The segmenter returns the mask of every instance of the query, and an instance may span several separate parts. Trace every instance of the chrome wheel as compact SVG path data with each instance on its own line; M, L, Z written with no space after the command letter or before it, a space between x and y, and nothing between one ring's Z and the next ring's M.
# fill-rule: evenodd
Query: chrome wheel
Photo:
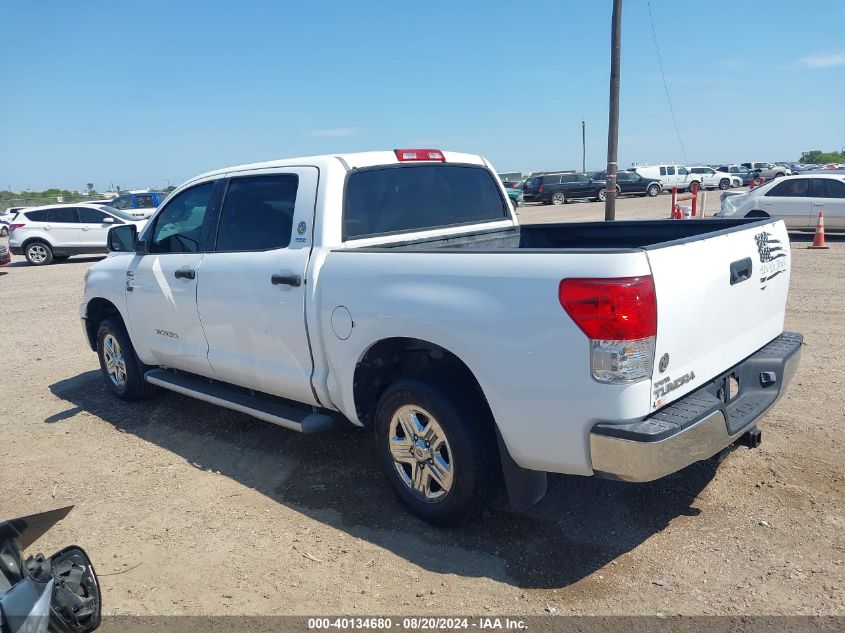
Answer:
M562 193L558 192L553 194L551 200L554 205L560 205L565 203L565 195Z
M28 259L35 264L41 264L48 260L48 250L43 244L34 244L27 249Z
M125 360L118 342L116 338L111 334L107 334L103 339L103 356L107 375L113 384L119 388L123 388L126 383L126 369Z
M599 192L598 197L599 201L605 201L606 199L606 190L602 188Z
M417 497L428 502L438 501L450 491L453 482L454 464L451 448L442 427L432 415L420 407L413 405L405 405L396 410L390 421L388 435L389 448L395 470L406 487Z

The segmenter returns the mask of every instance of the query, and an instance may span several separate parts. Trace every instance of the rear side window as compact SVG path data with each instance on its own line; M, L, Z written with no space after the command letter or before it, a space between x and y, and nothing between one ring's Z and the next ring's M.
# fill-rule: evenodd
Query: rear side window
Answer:
M47 209L47 221L54 223L78 223L78 215L75 207L58 207L58 208Z
M36 210L34 211L29 211L23 214L28 220L36 222L47 222L47 210Z
M553 175L549 176L543 176L542 180L544 184L560 184L567 181L565 177L560 175Z
M137 198L137 208L151 208L155 206L153 202L153 197L150 195L138 195Z
M845 182L833 179L819 179L813 179L813 196L819 198L837 198L841 199L845 198Z
M383 234L405 232L454 225L502 220L508 218L508 207L492 175L482 167L438 164L365 169L352 173L348 178L344 211L344 231L346 239Z
M776 185L765 195L769 197L809 197L809 179L803 178L797 179L791 178L783 181Z
M660 175L664 176L667 175L667 171L666 167L660 167Z
M560 177L560 182L563 183L568 183L577 182L578 180L577 176L573 175L565 175Z
M295 173L265 176L236 178L230 182L225 196L217 233L217 251L260 251L287 247L291 241L292 225L299 178Z

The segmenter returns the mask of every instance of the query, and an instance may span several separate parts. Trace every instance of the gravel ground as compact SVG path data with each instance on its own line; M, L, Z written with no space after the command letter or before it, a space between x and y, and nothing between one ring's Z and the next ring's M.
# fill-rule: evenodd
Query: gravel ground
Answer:
M3 484L2 518L74 504L73 512L35 545L46 553L74 541L88 551L102 577L105 611L110 614L549 614L845 614L845 417L843 403L845 340L845 241L833 242L829 251L807 251L805 237L793 244L793 278L785 327L805 333L806 345L798 374L787 394L761 422L764 440L759 450L736 450L719 466L706 461L655 483L638 485L575 477L553 476L547 498L523 516L493 511L464 529L434 530L407 514L391 494L376 467L367 433L350 429L310 438L169 392L142 404L124 404L111 396L100 377L95 354L88 349L77 317L84 272L98 258L77 258L45 268L30 267L20 257L0 272L0 317L5 326L0 351L0 480ZM522 208L522 222L601 218L601 204ZM662 217L668 214L669 198L621 200L619 217Z

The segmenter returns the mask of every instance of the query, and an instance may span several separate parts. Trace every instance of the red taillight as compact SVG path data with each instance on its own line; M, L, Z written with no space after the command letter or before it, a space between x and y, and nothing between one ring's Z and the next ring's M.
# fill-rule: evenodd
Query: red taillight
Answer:
M634 340L655 336L657 323L656 298L652 276L637 276L639 277L582 279L575 278L561 280L559 287L559 302L575 323L591 340Z
M445 157L440 150L432 149L394 149L398 161L402 162L423 161L436 161L445 162Z
M11 232L19 228L22 228L26 225L22 223L14 223L9 225L9 231Z

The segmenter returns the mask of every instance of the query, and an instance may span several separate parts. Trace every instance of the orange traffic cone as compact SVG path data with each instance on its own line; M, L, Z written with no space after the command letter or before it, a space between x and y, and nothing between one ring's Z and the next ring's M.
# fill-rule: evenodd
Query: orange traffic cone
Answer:
M824 212L820 210L813 242L813 244L807 248L816 249L828 249L829 247L825 244L824 225Z

